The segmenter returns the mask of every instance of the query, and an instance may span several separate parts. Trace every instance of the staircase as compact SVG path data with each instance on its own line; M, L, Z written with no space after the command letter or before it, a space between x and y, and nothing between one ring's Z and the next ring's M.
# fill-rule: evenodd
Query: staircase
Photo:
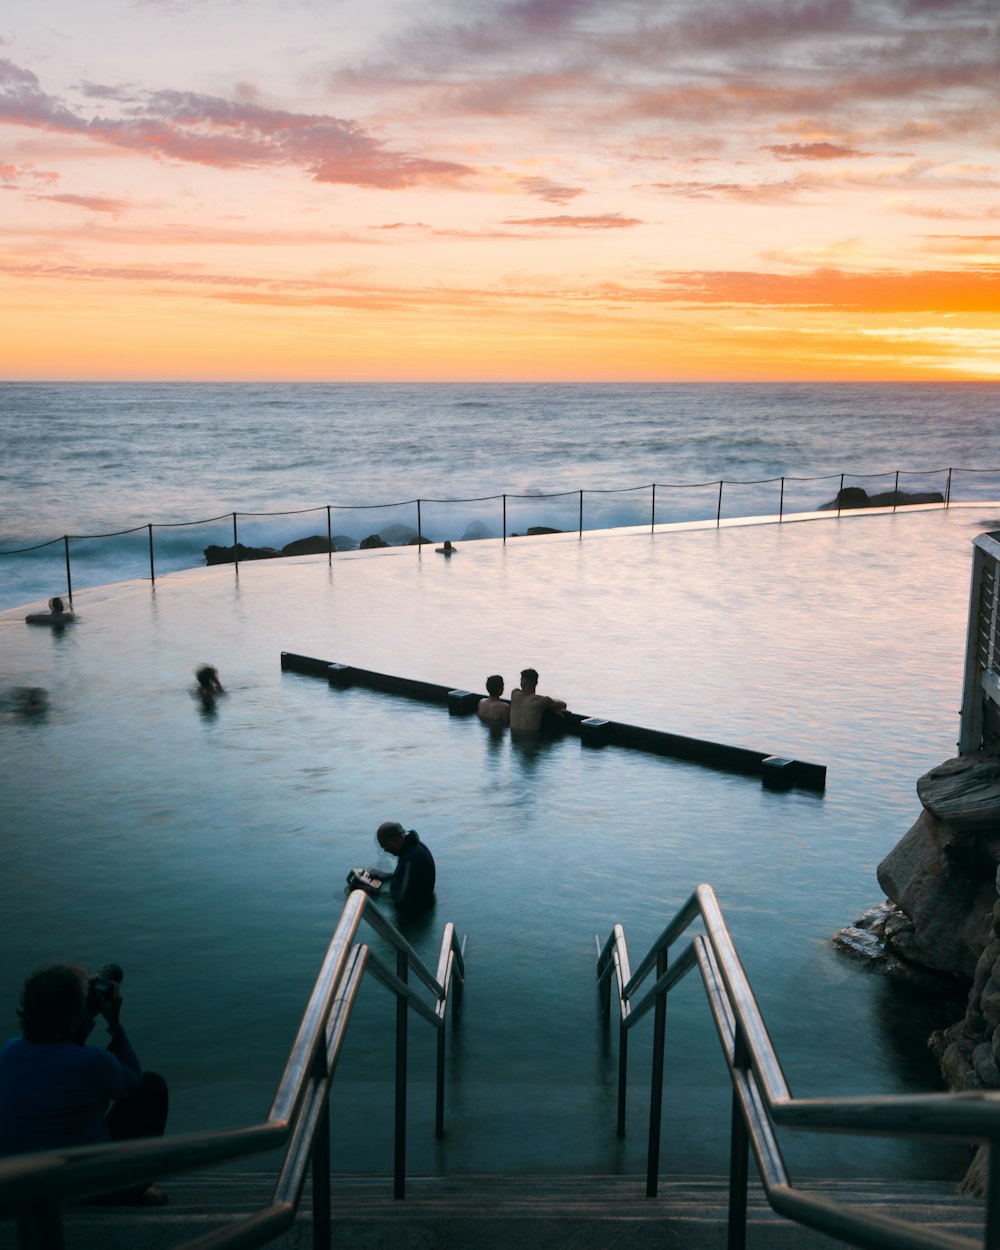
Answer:
M332 1245L347 1250L619 1250L726 1250L728 1179L724 1177L663 1177L656 1198L646 1198L644 1176L492 1176L408 1177L405 1201L392 1199L392 1177L333 1178ZM165 1250L268 1205L274 1181L273 1173L233 1173L217 1176L184 1174L163 1183L171 1198L167 1207L147 1209L75 1207L65 1212L65 1250ZM817 1181L802 1185L806 1190L884 1214L895 1214L940 1230L982 1239L983 1202L957 1196L952 1182ZM756 1187L749 1198L747 1245L752 1250L828 1250L838 1243L775 1215ZM307 1190L293 1230L271 1244L284 1250L308 1250L312 1245L311 1208ZM0 1250L14 1250L17 1242L14 1224L0 1225Z

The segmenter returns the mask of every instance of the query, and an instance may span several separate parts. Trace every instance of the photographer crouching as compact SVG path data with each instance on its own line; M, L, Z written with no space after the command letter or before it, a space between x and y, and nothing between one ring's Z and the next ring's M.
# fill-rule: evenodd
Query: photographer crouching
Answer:
M120 1022L122 969L113 963L91 978L79 964L59 963L34 971L25 981L18 1010L22 1036L8 1041L0 1051L0 1156L163 1135L169 1102L166 1084L158 1074L143 1072L137 1055ZM99 1201L152 1206L165 1204L168 1195L156 1185L141 1185ZM110 1035L106 1050L85 1044L99 1016L104 1018Z

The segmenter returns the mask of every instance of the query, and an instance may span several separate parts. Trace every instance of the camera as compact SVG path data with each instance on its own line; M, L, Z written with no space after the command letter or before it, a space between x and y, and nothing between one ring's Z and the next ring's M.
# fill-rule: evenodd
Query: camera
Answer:
M116 964L107 964L95 975L89 978L88 986L87 1007L91 1014L97 1016L102 1010L103 1006L113 998L115 985L120 985L123 979L123 972L120 966Z

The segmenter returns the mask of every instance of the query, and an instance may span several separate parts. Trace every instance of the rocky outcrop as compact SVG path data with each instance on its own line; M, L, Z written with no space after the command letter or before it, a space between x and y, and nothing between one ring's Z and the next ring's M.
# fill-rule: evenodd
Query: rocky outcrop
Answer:
M895 490L871 495L863 488L855 486L841 488L834 500L821 504L818 510L830 510L902 506L923 504L944 503L944 497L941 492L907 492Z
M390 544L383 539L380 534L374 533L361 540L359 547L360 550L367 550L388 547Z
M889 943L894 952L920 965L971 978L986 942L996 896L996 875L1000 857L1000 758L978 754L950 760L921 777L916 788L924 810L904 837L877 868L878 879L887 896L912 923L893 935Z
M933 1034L928 1042L950 1087L957 1090L1000 1089L1000 757L982 752L946 761L920 778L916 787L923 809L915 823L877 868L878 880L889 899L835 936L836 945L913 984L946 991L960 982L970 986L964 1017L952 1025ZM984 1159L978 1155L962 1184L966 1192L981 1193L985 1172Z
M210 545L203 550L207 565L214 565L234 562L234 550L240 562L276 558L281 554L273 548L267 547L249 547L239 542L235 547L229 546Z
M293 541L283 546L280 552L280 556L293 556L319 554L326 554L330 552L338 552L351 551L358 549L358 541L350 536L343 534L336 534L329 539L325 536L315 535Z

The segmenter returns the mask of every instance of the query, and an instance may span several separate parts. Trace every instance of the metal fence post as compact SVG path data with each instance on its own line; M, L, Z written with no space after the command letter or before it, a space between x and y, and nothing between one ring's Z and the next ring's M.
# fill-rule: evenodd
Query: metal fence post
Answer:
M950 499L952 480L952 475L953 469L949 467L946 487L945 500L945 508L950 507Z
M505 493L502 497L502 534L503 544L505 545L507 534L507 497Z
M624 1020L619 1020L618 1079L617 1106L617 1122L616 1131L619 1138L625 1138L627 1090L628 1034Z
M584 493L582 488L579 493L579 522L578 537L582 540L583 520L583 499Z
M67 582L68 598L71 605L73 598L70 555L69 536L64 535L65 558L67 578Z
M727 1250L744 1250L746 1238L748 1170L749 1156L749 1136L743 1117L738 1094L734 1086L732 1099L729 1198ZM734 1072L746 1072L749 1066L749 1054L742 1028L738 1028L735 1041Z
M18 1226L19 1244L22 1250L63 1250L64 1242L61 1203L46 1203L45 1205L37 1204L18 1216Z
M446 1038L446 1019L443 1015L437 1038L436 1065L435 1135L437 1140L441 1140L445 1137L444 1121Z
M331 509L328 504L326 507L327 517L328 547L328 564L332 567L332 556L333 550L331 516Z
M232 515L233 519L233 559L234 565L238 568L239 559L238 554L237 518L235 511Z
M322 1110L318 1117L312 1151L313 1250L331 1250L331 1160L329 1086ZM329 1075L325 1048L321 1047L317 1053L314 1069L314 1078L318 1084L326 1080Z
M893 512L895 512L898 502L899 489L898 491L899 474L898 469L895 474L895 482L893 500Z
M779 511L779 522L783 521L783 504L784 492L785 478L781 477Z
M395 1121L394 1157L394 1199L405 1198L406 1116L407 1088L407 1000L404 994L398 994L396 1006ZM408 959L405 951L397 950L396 969L398 977L405 984L408 979Z
M656 495L656 485L654 482L651 487L652 492L651 507L651 533L655 532L655 517Z
M719 489L717 507L717 515L716 519L717 527L719 527L721 518L721 508L723 488L723 482L719 481Z
M837 497L837 513L838 519L841 515L841 501L844 485L844 474L840 474L840 486Z
M153 528L151 523L147 523L149 542L150 580L155 584L154 548L153 545Z
M651 1084L646 1193L647 1197L655 1197L657 1192L660 1144L666 1016L666 990L657 993L654 1009L654 1030ZM657 951L656 972L657 981L668 969L668 954L665 948Z
M421 518L421 499L416 499L417 517L417 549L418 555L423 544L423 540Z

